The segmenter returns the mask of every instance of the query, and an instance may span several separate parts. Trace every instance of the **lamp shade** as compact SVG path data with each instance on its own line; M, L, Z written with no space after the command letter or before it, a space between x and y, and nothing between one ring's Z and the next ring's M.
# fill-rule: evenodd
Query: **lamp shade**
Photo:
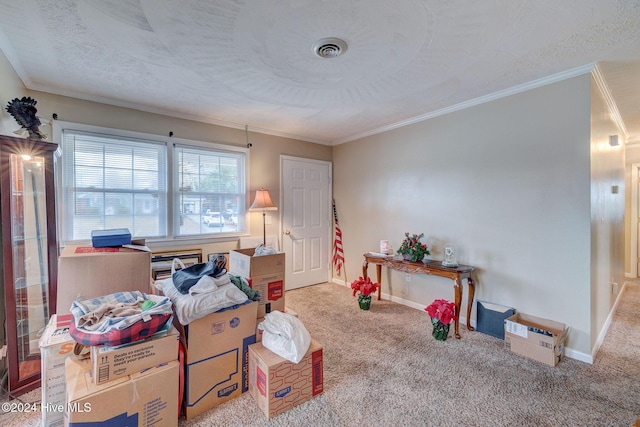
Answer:
M256 191L256 195L253 203L248 210L253 211L260 211L273 210L277 210L277 208L271 199L270 195L268 190L261 189Z

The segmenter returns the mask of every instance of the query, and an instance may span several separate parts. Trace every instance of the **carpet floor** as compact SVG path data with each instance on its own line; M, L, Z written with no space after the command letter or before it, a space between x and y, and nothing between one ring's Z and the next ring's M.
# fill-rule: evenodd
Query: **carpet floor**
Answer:
M640 416L640 283L627 282L605 339L592 365L566 358L553 368L506 351L502 340L460 327L461 340L453 339L453 327L448 340L442 342L432 339L430 320L426 312L383 300L374 300L369 311L359 310L356 299L346 287L329 283L286 292L287 306L296 311L314 339L324 344L324 393L270 420L262 413L248 393L210 410L191 420L179 419L180 426L393 426L632 426ZM0 414L0 425L11 427L40 425L40 414ZM40 401L40 389L20 397L27 402Z

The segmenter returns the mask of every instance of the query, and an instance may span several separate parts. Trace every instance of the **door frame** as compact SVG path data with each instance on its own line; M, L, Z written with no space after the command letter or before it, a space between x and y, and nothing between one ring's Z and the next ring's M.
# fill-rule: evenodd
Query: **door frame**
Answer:
M640 173L639 174L640 167L640 163L633 163L631 166L631 217L630 219L631 231L630 235L632 236L630 240L631 247L630 250L630 276L634 278L638 276L638 241L640 236L638 236L638 217L640 213L638 209L639 191L640 181L639 183Z
M333 182L332 173L332 162L328 161L281 154L280 157L280 185L279 206L283 207L279 211L279 221L278 228L279 238L283 240L283 226L284 198L283 177L284 169L283 164L285 160L297 161L320 164L328 166L327 200L328 202L327 211L329 215L329 218L333 218L331 201L333 200L332 195L332 186ZM330 282L332 277L331 256L332 244L328 244L334 242L332 236L333 228L333 222L331 219L328 229L329 235L327 241L328 242L326 250L328 263L327 282ZM282 250L284 253L284 242L281 243Z

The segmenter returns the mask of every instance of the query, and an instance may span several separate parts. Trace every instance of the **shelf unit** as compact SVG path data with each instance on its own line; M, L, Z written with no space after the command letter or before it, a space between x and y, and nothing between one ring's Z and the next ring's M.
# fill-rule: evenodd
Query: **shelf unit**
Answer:
M38 340L51 315L55 312L57 281L57 258L58 254L55 217L56 217L54 189L54 155L58 144L34 140L17 138L0 135L0 198L2 274L0 278L4 295L4 311L5 339L7 346L8 376L8 390L14 397L40 386L40 354Z

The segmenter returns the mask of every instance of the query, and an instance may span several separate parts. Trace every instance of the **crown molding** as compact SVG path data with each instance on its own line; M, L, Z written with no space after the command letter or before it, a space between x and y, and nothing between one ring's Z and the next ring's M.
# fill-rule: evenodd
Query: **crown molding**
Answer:
M451 113L496 100L558 82L571 78L590 73L596 65L596 63L591 63L571 69L542 78L523 84L499 91L451 106L396 123L358 134L342 139L334 141L332 145L337 145L377 134Z
M92 102L154 114L215 125L230 128L243 130L290 139L294 139L324 145L332 145L330 141L316 139L258 127L250 126L243 124L219 120L197 115L184 113L158 108L140 105L132 102L120 101L104 97L88 95L83 93L65 90L56 90L36 84L31 84L28 89L47 93Z
M597 63L591 73L592 76L596 85L602 94L605 100L605 102L611 114L611 116L616 125L624 136L624 140L627 141L628 137L628 132L620 114L614 99Z

